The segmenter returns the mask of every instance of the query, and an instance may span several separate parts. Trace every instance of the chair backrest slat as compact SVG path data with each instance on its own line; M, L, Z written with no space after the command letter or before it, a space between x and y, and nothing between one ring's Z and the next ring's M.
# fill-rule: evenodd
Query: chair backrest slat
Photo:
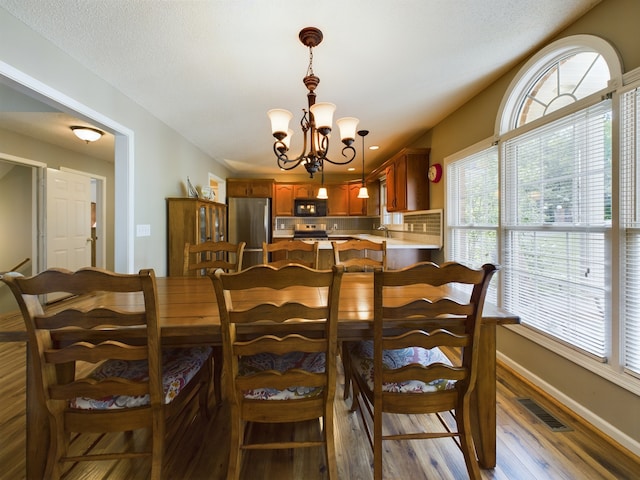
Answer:
M263 263L277 267L292 264L298 264L307 266L314 269L318 268L319 256L319 242L307 242L300 240L283 240L271 243L263 242L262 246L263 256Z
M386 241L376 242L368 240L351 239L343 242L335 241L331 242L334 258L335 265L343 265L349 271L370 271L377 267L381 267L385 271L387 268Z
M193 275L200 276L208 275L218 269L226 271L240 271L242 267L243 258L246 242L240 242L236 244L224 241L207 241L197 244L185 243L183 258L183 276Z

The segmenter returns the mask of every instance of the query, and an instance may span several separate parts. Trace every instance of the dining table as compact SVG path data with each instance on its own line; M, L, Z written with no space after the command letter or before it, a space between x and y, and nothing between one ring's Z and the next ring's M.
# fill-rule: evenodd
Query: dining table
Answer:
M161 327L161 337L163 345L187 346L204 344L218 346L222 344L221 328L217 303L211 279L206 277L156 277L157 297ZM519 323L519 317L486 301L483 312L480 338L479 359L479 373L472 401L473 435L480 466L486 470L496 466L496 338L498 326ZM343 341L369 339L373 338L373 274L369 272L344 273L339 293L338 340ZM45 407L37 394L29 346L25 332L1 332L0 338L27 341L27 397L27 479L41 479L44 471L49 440L47 414ZM140 307L142 299L139 294L98 294L59 301L47 308L60 308L70 302L79 305L88 302L108 307L121 309ZM398 302L418 296L446 295L454 298L458 293L448 287L427 287L434 290L429 292L423 287L410 286L397 289ZM72 337L60 334L56 341L74 341Z

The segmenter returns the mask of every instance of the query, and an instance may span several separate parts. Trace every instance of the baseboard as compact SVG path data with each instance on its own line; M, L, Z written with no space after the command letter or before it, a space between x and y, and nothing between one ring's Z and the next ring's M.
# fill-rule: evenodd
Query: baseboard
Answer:
M597 430L605 437L607 437L636 456L640 456L640 442L634 439L607 422L593 412L574 400L522 366L499 352L497 352L497 357L498 361L524 378L554 401L559 403L574 414L580 417L587 424Z

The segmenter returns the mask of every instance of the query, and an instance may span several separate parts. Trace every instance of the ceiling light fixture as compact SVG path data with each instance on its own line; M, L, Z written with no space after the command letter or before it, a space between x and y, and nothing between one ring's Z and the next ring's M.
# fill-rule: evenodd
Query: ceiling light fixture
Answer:
M369 198L368 190L365 183L364 168L365 144L365 137L370 132L367 130L360 130L356 133L362 137L362 183L358 193L357 198L365 199Z
M93 142L98 140L105 134L102 131L91 127L75 126L71 126L70 128L77 137L87 143Z
M283 170L291 170L302 163L312 179L315 172L322 170L325 161L338 165L343 165L352 161L356 154L355 149L351 146L355 139L356 128L359 120L350 116L336 120L341 134L341 140L345 146L341 151L345 161L335 161L328 158L329 137L332 127L333 114L336 108L334 104L325 102L315 103L316 96L315 90L320 80L313 72L313 48L321 43L324 34L316 27L306 27L300 31L299 38L302 44L309 47L309 63L306 76L302 80L307 89L308 109L303 109L303 115L300 123L303 135L303 143L302 154L291 160L287 155L293 130L289 130L289 122L293 116L291 112L283 109L271 109L267 113L271 121L272 134L276 139L273 146L278 166Z

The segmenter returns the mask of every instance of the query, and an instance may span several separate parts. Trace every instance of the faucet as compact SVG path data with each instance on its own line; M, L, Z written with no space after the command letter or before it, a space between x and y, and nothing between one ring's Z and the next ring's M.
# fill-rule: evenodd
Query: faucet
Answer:
M377 227L377 230L386 232L385 233L385 238L389 238L389 232L388 227L384 225L379 225L381 226Z

